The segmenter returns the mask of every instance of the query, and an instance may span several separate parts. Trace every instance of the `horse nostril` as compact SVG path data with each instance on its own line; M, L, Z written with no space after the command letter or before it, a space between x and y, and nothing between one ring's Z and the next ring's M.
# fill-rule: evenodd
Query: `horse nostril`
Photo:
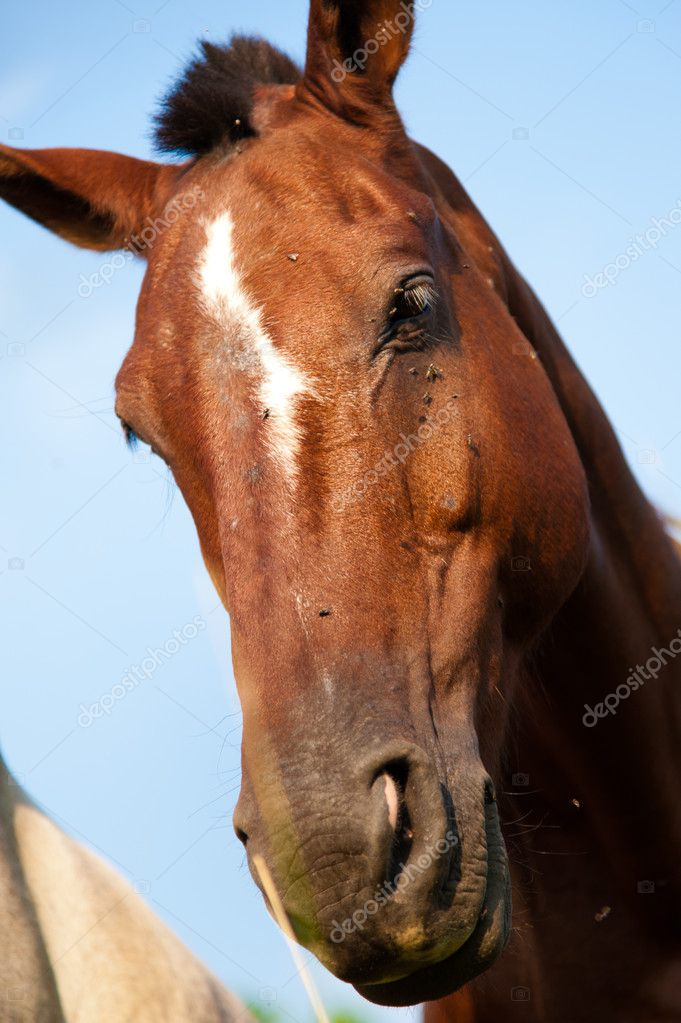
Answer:
M408 860L413 845L414 833L406 798L406 791L409 773L409 764L405 759L388 762L375 776L374 785L382 785L388 814L388 819L391 835L389 861L387 865L387 880L393 883Z
M245 847L247 844L249 836L243 829L236 825L235 825L234 829L237 838Z

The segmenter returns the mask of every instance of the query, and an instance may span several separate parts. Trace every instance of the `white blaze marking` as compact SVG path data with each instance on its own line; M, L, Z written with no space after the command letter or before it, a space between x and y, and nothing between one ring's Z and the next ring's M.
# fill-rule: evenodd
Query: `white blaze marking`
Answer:
M244 288L234 259L233 236L234 223L229 212L225 212L206 225L207 243L200 260L199 272L203 296L209 312L225 333L233 367L251 372L259 378L258 397L263 413L268 409L268 418L265 424L271 443L272 453L289 475L295 475L300 436L294 417L296 396L311 389L308 381L276 348L263 325L261 311L252 304Z

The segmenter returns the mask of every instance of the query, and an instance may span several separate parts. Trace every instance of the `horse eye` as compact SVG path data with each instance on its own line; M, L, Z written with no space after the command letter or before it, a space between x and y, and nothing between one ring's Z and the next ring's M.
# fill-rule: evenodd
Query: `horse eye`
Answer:
M392 327L405 321L417 319L430 313L435 302L435 292L434 283L430 277L422 276L407 282L395 290L393 306L390 312L390 319Z
M121 427L123 432L126 444L132 449L135 449L139 443L140 439L135 431L128 423L123 420L120 420Z
M146 440L128 423L121 419L119 419L127 446L134 452L140 444L144 444L148 445L152 454L165 461L164 457L156 448L152 443Z

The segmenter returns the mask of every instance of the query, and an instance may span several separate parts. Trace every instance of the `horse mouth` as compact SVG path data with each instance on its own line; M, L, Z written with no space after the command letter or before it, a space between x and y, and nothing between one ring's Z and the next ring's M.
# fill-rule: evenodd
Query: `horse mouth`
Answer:
M359 994L372 1003L387 1007L407 1007L448 997L489 968L502 952L506 944L510 923L504 922L501 927L495 929L496 933L487 932L485 926L479 924L471 938L456 952L439 963L418 969L400 980L379 984L354 985ZM482 950L485 937L491 937L491 948Z
M447 997L488 969L505 949L511 926L511 886L507 860L502 840L493 859L489 862L485 894L481 911L473 931L464 943L437 962L416 968L401 978L385 982L352 984L360 995L372 1003L388 1007L406 1007ZM488 826L488 839L494 840Z

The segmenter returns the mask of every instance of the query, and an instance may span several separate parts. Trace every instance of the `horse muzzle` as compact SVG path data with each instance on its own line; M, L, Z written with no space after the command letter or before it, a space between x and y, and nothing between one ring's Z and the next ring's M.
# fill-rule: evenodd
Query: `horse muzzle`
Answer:
M491 783L479 760L456 766L454 786L441 778L425 752L413 745L399 744L368 757L351 781L333 768L333 757L311 777L308 765L298 767L306 783L298 788L290 773L259 771L255 783L249 770L235 814L235 827L248 852L254 878L262 888L262 879L252 866L254 853L265 859L296 937L337 977L354 985L366 998L382 1005L406 1005L449 994L487 967L505 946L510 921L510 890L507 861Z

